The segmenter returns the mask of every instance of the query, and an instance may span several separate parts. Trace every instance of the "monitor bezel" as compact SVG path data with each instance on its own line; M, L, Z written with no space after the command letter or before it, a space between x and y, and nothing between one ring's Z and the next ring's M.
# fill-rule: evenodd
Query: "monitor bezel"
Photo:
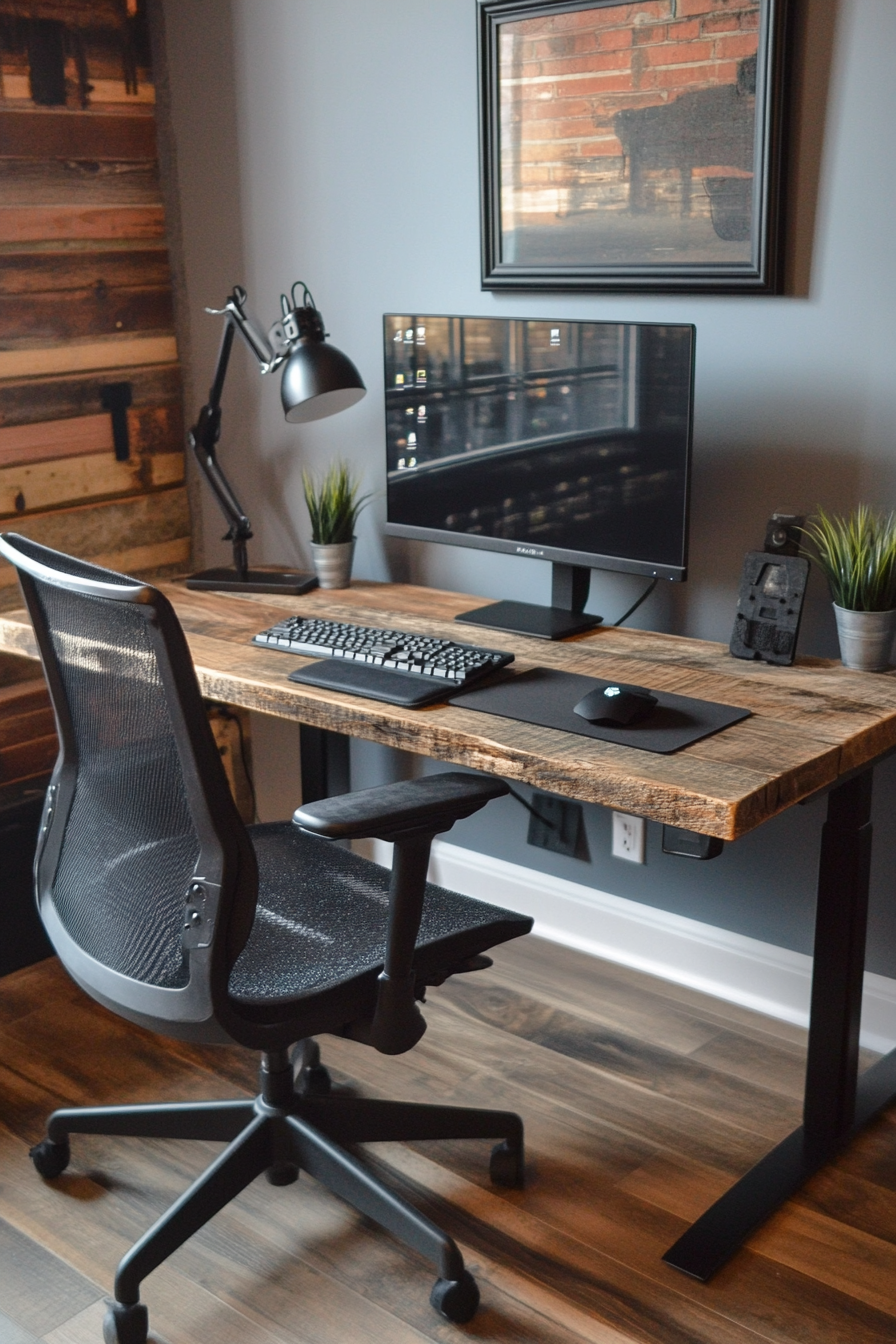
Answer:
M386 489L387 517L384 526L384 535L405 539L458 546L618 573L627 573L684 582L688 574L696 354L696 324L683 322L612 321L603 319L549 318L538 316L507 316L488 313L461 314L388 312L383 314L384 417L388 433L387 351L388 347L387 322L413 316L415 324L420 320L465 318L493 320L504 322L535 322L557 325L621 326L647 328L668 327L687 328L691 334L691 351L687 414L687 440L685 456L685 483L683 507L682 565L675 565L558 547L526 545L516 541L390 521L388 517L389 495ZM387 437L383 444L388 453Z

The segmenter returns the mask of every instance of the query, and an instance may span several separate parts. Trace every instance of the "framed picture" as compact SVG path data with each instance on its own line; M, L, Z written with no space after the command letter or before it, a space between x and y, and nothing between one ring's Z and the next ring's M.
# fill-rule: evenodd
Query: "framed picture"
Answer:
M479 0L479 32L483 289L604 290L704 293L779 293L782 281L782 190L787 0Z

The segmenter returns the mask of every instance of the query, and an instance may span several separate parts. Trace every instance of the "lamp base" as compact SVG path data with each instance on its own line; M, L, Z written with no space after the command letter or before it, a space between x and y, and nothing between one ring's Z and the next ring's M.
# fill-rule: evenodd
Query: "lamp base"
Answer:
M318 586L317 576L312 573L261 569L251 569L245 579L240 579L234 567L217 567L202 571L188 577L186 581L187 588L197 590L227 591L241 593L271 593L285 595L300 595Z

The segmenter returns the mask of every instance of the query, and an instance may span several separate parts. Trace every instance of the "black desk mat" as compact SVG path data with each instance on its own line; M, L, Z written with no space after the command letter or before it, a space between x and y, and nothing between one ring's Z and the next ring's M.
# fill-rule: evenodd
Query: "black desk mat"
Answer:
M614 727L592 724L573 712L573 706L598 683L592 678L545 668L536 668L503 678L500 682L452 696L452 703L458 706L661 754L672 753L750 716L750 710L653 690L659 702L648 719L636 726Z

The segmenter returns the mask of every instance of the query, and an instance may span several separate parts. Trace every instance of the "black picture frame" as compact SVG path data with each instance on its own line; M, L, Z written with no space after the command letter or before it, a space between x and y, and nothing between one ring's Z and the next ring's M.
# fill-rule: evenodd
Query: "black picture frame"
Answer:
M778 294L784 278L784 186L789 0L690 0L686 6L666 0L477 0L480 106L482 282L483 290L618 291L723 294Z

